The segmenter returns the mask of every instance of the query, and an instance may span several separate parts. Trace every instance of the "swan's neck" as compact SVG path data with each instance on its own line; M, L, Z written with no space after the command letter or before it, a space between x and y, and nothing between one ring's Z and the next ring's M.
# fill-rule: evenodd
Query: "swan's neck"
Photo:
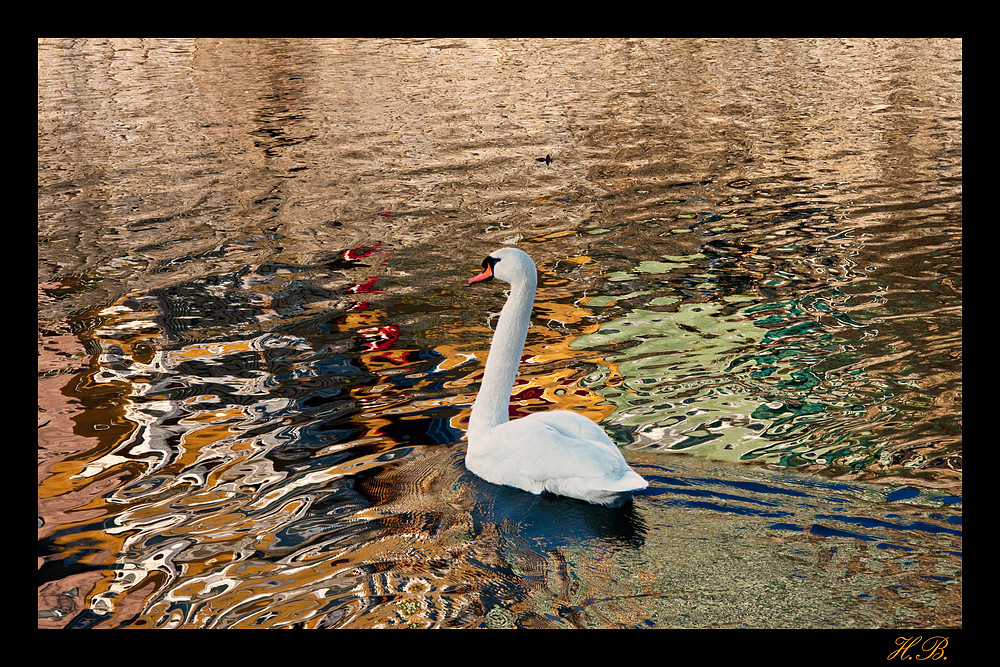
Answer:
M494 334L481 386L473 407L469 422L468 441L472 444L490 429L509 420L509 405L511 394L523 351L535 294L536 278L533 272L525 281L512 284L510 295L501 312Z

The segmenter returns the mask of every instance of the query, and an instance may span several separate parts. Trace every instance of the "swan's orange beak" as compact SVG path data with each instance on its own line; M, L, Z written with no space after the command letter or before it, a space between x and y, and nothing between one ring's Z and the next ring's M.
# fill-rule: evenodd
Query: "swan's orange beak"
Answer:
M493 278L493 268L491 264L487 264L484 270L479 274L469 280L469 285L476 283L485 281L489 280Z

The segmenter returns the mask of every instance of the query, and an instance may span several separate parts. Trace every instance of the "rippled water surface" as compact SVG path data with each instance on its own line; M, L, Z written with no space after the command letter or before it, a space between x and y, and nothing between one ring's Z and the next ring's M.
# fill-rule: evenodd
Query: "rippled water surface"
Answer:
M962 624L962 43L957 40L42 40L38 44L38 626L194 628L329 627L959 628ZM540 287L510 414L560 408L579 410L601 423L651 488L619 511L489 485L464 470L465 429L504 292L500 283L466 287L486 253L513 244L534 256Z

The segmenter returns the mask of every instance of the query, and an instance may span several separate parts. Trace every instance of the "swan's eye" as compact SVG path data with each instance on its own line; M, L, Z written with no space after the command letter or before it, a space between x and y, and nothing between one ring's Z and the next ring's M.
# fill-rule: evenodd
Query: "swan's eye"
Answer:
M488 267L494 267L495 265L501 259L491 256L487 256L482 263L482 267L484 270Z

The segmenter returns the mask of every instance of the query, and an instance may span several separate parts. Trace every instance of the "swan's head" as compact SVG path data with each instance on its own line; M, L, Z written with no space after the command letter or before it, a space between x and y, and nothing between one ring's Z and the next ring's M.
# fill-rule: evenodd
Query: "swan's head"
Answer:
M535 265L527 253L517 248L507 247L494 251L483 260L482 265L483 271L468 281L470 285L480 282L488 281L494 278L512 284L528 281L534 284L536 277Z

